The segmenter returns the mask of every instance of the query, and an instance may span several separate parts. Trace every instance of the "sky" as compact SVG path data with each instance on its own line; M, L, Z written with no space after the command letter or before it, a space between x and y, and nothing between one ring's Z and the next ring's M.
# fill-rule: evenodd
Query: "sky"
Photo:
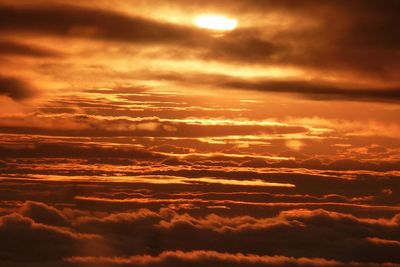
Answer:
M400 0L356 0L234 0L118 0L0 0L0 266L11 267L88 267L135 266L148 267L227 266L231 267L292 266L400 266L400 31Z

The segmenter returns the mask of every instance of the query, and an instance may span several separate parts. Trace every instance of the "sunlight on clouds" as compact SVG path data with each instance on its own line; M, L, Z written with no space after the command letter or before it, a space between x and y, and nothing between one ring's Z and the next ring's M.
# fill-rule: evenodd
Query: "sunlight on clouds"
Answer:
M260 159L276 161L287 161L294 160L294 158L292 157L267 156L263 155L245 154L221 153L192 153L182 154L164 153L160 153L160 154L171 157L184 158L206 158L219 157L234 158L232 159L249 158Z
M226 64L222 62L214 61L196 60L192 60L181 58L178 60L171 60L159 58L156 62L154 59L149 58L146 64L152 63L151 65L165 71L170 71L171 69L178 70L185 70L185 72L195 74L195 73L212 74L222 74L236 77L249 78L291 78L300 77L306 75L305 71L300 69L288 66L257 66ZM208 78L205 75L204 78Z
M286 142L286 146L291 149L295 151L299 151L304 147L305 143L299 140L289 140Z
M285 183L268 182L258 179L244 180L227 179L212 177L201 177L199 178L162 175L149 175L127 176L109 176L105 177L99 176L82 176L76 177L57 175L29 175L29 178L34 179L39 179L49 181L83 181L100 182L109 183L120 182L136 184L137 183L166 185L170 185L211 184L232 185L248 187L254 186L257 187L279 187L294 188L295 184Z
M237 19L228 18L224 16L216 15L202 15L198 17L194 21L197 27L207 29L221 31L229 31L233 30L237 27L238 23Z

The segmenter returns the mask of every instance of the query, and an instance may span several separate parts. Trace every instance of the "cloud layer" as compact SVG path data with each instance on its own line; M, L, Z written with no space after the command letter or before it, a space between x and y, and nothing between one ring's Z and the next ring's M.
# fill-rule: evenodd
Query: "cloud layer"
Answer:
M10 267L147 266L372 266L400 267L400 109L398 105L400 98L400 41L398 33L400 2L396 0L333 0L329 1L311 0L235 0L173 0L72 1L68 0L0 0L0 266ZM238 20L237 28L227 31L200 29L194 22L199 15L214 14Z

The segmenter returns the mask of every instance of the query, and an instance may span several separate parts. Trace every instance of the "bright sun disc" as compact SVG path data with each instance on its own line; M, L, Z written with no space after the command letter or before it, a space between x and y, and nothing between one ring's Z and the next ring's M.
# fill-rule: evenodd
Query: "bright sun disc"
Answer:
M228 18L224 16L210 15L203 15L196 18L195 23L197 27L206 29L222 31L229 31L233 30L237 27L238 21L235 19Z

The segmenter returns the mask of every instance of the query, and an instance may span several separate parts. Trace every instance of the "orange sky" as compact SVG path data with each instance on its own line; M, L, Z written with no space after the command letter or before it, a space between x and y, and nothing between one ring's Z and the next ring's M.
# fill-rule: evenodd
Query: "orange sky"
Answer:
M320 1L316 0L244 0L140 1L0 0L0 211L0 252L0 266L132 266L138 263L142 266L272 266L371 266L385 262L400 266L399 204L400 144L400 41L398 32L400 3L395 0ZM39 242L50 243L34 253L30 246ZM11 245L1 240L15 240Z

